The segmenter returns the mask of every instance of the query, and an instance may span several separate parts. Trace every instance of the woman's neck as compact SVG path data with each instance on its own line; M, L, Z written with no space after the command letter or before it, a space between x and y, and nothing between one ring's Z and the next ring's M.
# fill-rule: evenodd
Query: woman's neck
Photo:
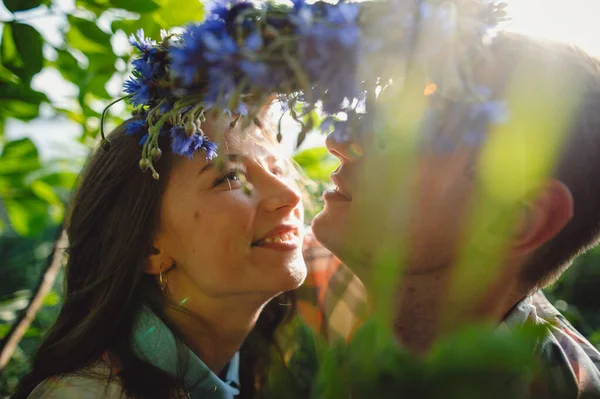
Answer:
M189 300L181 306L166 308L166 314L169 319L183 336L187 345L215 374L219 374L237 352L256 323L261 312L268 299L253 297L230 296L217 298L204 298L200 300Z

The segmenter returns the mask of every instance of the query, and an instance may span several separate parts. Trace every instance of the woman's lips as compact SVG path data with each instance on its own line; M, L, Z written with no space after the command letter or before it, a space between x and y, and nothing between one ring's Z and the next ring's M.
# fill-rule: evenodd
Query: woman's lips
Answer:
M296 250L302 245L298 232L298 228L292 227L281 227L275 229L264 238L254 242L251 246L285 251Z

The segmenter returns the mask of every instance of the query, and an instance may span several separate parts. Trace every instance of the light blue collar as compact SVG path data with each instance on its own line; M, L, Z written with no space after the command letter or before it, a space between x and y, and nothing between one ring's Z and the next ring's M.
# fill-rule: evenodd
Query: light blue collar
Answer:
M143 308L137 318L134 330L133 349L137 356L173 376L177 376L178 365L176 340L174 336L166 325L151 311L147 308ZM185 388L190 394L192 399L198 398L215 399L232 399L239 394L239 352L237 352L231 360L224 381L208 368L190 349L185 346L187 358L184 379Z

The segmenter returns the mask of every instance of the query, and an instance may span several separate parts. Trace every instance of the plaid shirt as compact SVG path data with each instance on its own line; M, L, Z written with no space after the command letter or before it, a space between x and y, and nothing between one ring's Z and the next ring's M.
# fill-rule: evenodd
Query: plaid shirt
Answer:
M307 235L304 247L304 255L308 269L308 274L305 284L299 291L299 312L310 326L329 340L340 338L349 339L356 330L367 317L366 291L359 279L337 258L310 235ZM549 333L539 345L538 352L547 362L552 378L569 397L600 397L600 354L597 349L573 327L547 299L540 291L526 298L515 306L499 326L499 330L513 328L522 325L528 320L547 326Z

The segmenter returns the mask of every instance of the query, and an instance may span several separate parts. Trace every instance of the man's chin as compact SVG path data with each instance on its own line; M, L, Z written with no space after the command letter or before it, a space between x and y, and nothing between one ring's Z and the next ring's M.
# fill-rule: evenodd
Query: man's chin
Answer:
M364 255L368 251L361 251L357 242L349 237L345 221L340 218L334 217L325 209L315 216L312 222L311 226L313 234L319 242L347 265L350 266L364 261L356 252Z
M335 217L325 208L314 217L311 224L311 228L314 236L322 245L337 256L340 249L341 240L343 239L344 233L342 225L343 225L342 221Z

